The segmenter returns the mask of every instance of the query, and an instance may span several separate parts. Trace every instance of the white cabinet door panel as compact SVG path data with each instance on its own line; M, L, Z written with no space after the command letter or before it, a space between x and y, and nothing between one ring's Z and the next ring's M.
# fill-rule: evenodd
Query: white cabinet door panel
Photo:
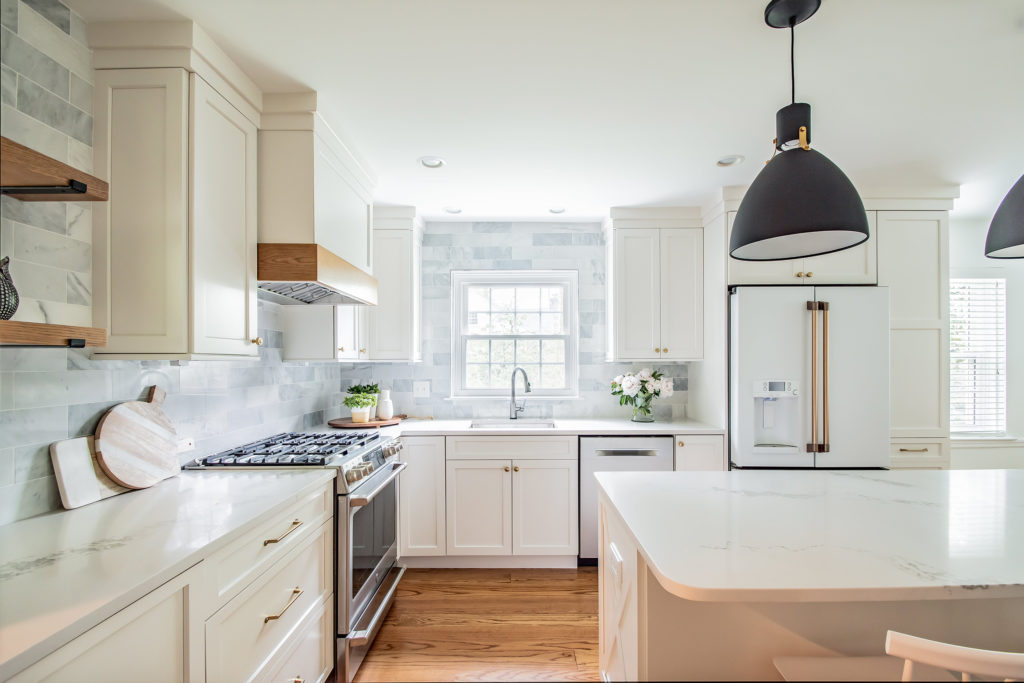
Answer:
M796 274L802 271L803 259L783 261L743 261L728 257L728 281L729 285L754 284L805 284ZM732 230L736 212L727 212L727 249Z
M948 237L946 224L948 219L946 212L902 211L878 211L878 236L879 283L891 288L891 314L894 321L945 320L948 316L948 260L944 257Z
M193 353L258 356L258 346L251 341L257 337L256 302L256 235L257 128L198 75L191 74L190 158L190 251L192 267Z
M661 260L660 271L661 360L694 360L703 358L703 229L661 229L660 236Z
M660 259L659 253L660 229L627 229L615 231L614 301L615 311L615 356L620 359L648 359L657 357L661 346Z
M675 459L674 470L679 471L722 471L728 469L728 462L725 454L724 437L720 435L699 435L690 434L675 436Z
M576 555L578 551L578 461L574 460L513 460L513 553L519 555Z
M414 288L412 280L414 271L413 256L414 233L409 230L374 230L374 274L378 283L378 305L367 310L369 358L376 360L408 360L413 358L413 348L414 332L413 328Z
M891 428L893 437L933 436L938 437L948 436L948 390L943 383L943 378L948 370L948 354L944 351L947 341L943 332L937 329L892 329L891 334Z
M446 554L445 487L445 442L443 436L430 437L403 437L402 459L409 465L399 478L399 553L403 556L442 556Z
M446 503L447 551L449 555L512 555L512 487L511 460L457 460L446 462Z
M833 284L877 284L877 235L876 212L870 210L867 214L869 226L869 239L860 245L834 253L802 259L802 271L810 276L804 277L808 284L818 285Z

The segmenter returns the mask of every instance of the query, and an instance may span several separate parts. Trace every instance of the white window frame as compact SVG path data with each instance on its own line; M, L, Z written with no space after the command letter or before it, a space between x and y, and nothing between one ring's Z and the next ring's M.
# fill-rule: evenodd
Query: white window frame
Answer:
M533 390L522 398L562 398L578 396L579 367L578 272L570 270L527 271L523 270L474 270L470 271L451 271L452 298L452 332L451 353L452 365L451 394L453 398L479 398L484 397L507 398L510 394L510 388L467 388L465 384L466 352L467 340L475 338L538 339L565 338L565 359L566 387L562 389L543 389L537 386L536 378L531 378ZM509 286L566 286L566 293L562 304L566 335L539 334L535 335L469 335L466 328L468 303L466 293L469 286Z
M951 386L950 415L951 435L958 438L989 438L1006 436L1008 427L1008 390L1007 386L1008 354L1007 324L1008 306L1008 281L1004 274L997 269L992 269L980 273L976 268L951 271L950 286L950 294L951 306L950 315L951 335L953 323L952 300L954 283L959 280L998 280L1002 282L1003 289L1002 310L1002 340L1001 358L996 358L1002 362L1002 384L998 385L1001 389L1001 407L1001 416L1002 424L1001 428L988 428L975 426L966 428L954 424L953 406L954 406L952 382L956 379L957 373L954 366L954 352L952 339L950 349L950 374Z

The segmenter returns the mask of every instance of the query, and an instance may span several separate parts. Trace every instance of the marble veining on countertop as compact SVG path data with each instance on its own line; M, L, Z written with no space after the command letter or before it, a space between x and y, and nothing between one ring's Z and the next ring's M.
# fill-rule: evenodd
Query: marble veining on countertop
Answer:
M0 527L0 680L4 680L92 627L240 536L266 515L283 508L335 477L334 470L295 470L212 472L185 472L148 489L128 493L73 510L61 510Z
M704 601L848 601L909 600L1024 596L1024 470L790 471L676 472L609 472L596 474L603 496L625 521L653 573L665 589L682 598Z
M584 435L637 436L670 435L691 433L712 434L724 434L724 429L690 420L678 420L670 422L639 423L620 418L594 419L548 418L541 419L519 418L518 423L543 422L554 422L554 427L533 427L527 428L503 425L501 420L490 418L431 420L406 419L398 426L403 436L446 435L531 435ZM470 424L477 421L491 423L485 428L471 428Z

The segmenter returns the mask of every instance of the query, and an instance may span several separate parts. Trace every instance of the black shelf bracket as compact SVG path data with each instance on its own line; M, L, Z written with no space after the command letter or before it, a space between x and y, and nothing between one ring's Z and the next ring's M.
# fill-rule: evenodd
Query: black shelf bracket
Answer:
M22 195L31 194L85 194L87 191L87 184L73 179L65 186L4 186L0 187L0 194Z

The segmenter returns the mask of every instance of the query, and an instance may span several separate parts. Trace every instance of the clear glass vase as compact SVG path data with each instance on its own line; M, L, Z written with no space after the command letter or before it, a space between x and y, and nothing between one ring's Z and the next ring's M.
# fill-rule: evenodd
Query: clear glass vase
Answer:
M637 403L633 408L633 415L631 419L634 422L638 422L647 423L655 421L652 415L650 398L642 403Z

